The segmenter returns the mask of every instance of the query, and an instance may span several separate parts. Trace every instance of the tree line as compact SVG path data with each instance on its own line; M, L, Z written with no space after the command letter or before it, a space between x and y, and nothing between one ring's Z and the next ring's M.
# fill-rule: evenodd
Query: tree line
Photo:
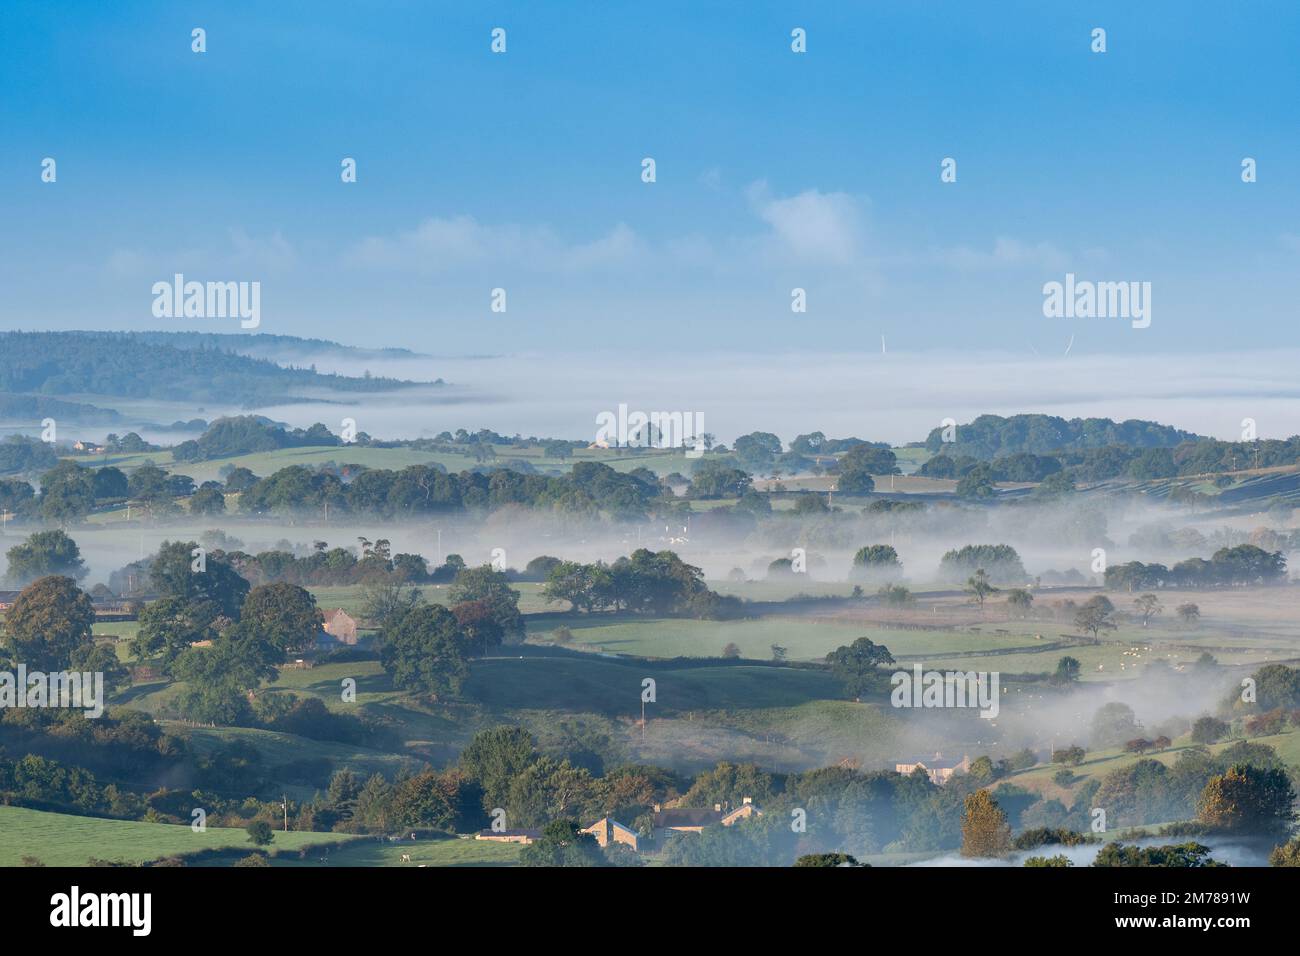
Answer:
M1208 588L1281 584L1287 579L1287 563L1285 555L1279 551L1270 552L1249 543L1219 549L1207 560L1196 556L1177 563L1171 568L1158 563L1131 562L1108 566L1104 575L1105 587L1112 589L1129 591L1168 588Z

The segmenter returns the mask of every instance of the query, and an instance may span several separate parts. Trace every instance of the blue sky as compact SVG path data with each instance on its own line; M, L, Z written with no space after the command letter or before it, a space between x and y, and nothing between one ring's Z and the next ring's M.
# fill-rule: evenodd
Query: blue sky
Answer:
M1073 336L1075 352L1164 354L1296 347L1300 277L1300 58L1300 13L1294 3L1253 3L1247 14L1206 3L745 3L564 3L8 3L0 11L0 328L225 328L220 320L155 320L150 285L179 271L194 279L262 282L262 331L451 354L511 351L800 349L917 351L980 348L1059 355ZM1041 285L1069 272L1094 280L1152 282L1152 325L1137 331L1119 319L1045 319ZM490 288L507 289L507 314L489 312ZM339 182L342 157L358 160L358 183ZM790 289L807 289L808 313L790 313ZM507 29L507 53L490 53L491 28ZM191 28L206 28L208 53L190 52ZM957 159L958 182L939 182L942 158ZM790 52L792 28L807 29L808 53ZM1259 182L1241 183L1240 161L1257 159ZM56 158L58 182L40 182L40 160ZM1107 53L1089 51L1092 28L1107 29ZM644 156L656 159L658 182L640 182Z

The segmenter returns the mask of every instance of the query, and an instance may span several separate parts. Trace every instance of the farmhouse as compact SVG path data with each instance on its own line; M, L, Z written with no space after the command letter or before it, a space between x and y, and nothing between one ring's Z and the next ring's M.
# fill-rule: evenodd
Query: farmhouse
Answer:
M540 837L542 831L534 829L519 829L495 831L491 829L483 829L474 838L479 840L508 843L530 844Z
M939 764L943 756L937 752L930 764L919 761L908 763L897 763L894 770L901 775L909 775L918 769L923 770L934 785L941 785L947 782L955 774L969 772L970 766L969 756L963 756L962 760L955 765L946 767Z
M654 808L653 825L656 830L699 833L707 826L718 824L725 826L731 826L752 816L762 816L762 811L753 802L751 797L744 797L740 806L733 808L723 804L715 804L712 810L705 808L663 808L656 804Z
M637 833L628 827L605 816L580 832L592 834L600 847L604 848L613 843L624 844L634 851L639 850L639 838Z
M652 823L656 830L699 833L707 826L720 822L721 816L720 806L712 811L706 808L681 808L661 809L656 805Z
M753 803L751 798L745 796L741 805L729 811L725 811L720 821L723 826L731 826L740 821L756 816L762 816L762 811Z
M121 622L138 620L138 613L137 606L131 602L118 600L94 601L92 603L97 622Z
M342 608L336 608L324 612L324 631L338 643L349 645L355 645L357 641L358 622Z
M9 590L0 591L0 610L6 610L12 607L13 603L21 592Z

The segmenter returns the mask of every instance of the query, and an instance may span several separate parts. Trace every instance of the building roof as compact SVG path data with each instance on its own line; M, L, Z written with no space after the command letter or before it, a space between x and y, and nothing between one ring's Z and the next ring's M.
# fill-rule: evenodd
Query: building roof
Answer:
M756 805L751 802L740 805L723 814L721 821L725 827L738 819L746 818L752 815L763 816L763 811Z
M609 817L603 817L584 829L583 832L587 832L594 831L602 825L609 825L613 830L622 831L631 835L637 836L636 832L631 828Z
M720 811L706 808L673 808L659 811L654 814L654 826L660 828L666 828L686 826L706 826L720 821L723 815Z
M355 621L343 608L334 608L324 612L323 616L325 623L332 623L336 618L341 617L349 621Z
M907 765L921 766L927 770L959 769L969 758L965 756L958 760L946 759L940 754L935 754L896 761L896 766Z

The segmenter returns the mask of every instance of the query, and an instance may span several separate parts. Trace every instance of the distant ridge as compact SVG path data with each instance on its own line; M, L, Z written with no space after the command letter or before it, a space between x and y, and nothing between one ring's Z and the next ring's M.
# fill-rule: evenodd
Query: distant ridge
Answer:
M1184 442L1203 441L1206 437L1155 422L1133 419L1117 422L1107 418L1079 418L1069 419L1043 414L1019 414L1007 417L986 413L963 425L957 425L951 434L942 426L932 429L923 444L927 450L952 456L959 455L985 460L1021 453L1044 455L1055 452L1118 446L1141 448L1173 448Z
M312 340L293 340L288 337L186 333L72 331L68 332L14 332L0 332L0 393L52 396L94 396L162 399L167 401L241 403L245 408L304 397L308 391L369 393L395 390L419 384L442 384L441 380L423 383L375 376L360 377L319 373L313 369L281 364L271 358L242 354L241 348L263 348L246 340L267 339L280 349L295 341L310 351ZM365 351L351 352L336 343L322 343L320 347L340 350L338 354L364 357Z
M62 421L75 422L82 425L114 425L124 422L123 417L116 411L84 403L67 401L51 397L0 393L0 421L21 421L31 425L47 417L52 417Z
M330 340L261 333L222 333L179 331L144 331L140 332L108 333L126 335L143 342L185 349L212 348L256 357L273 358L278 354L293 354L301 356L325 356L386 359L408 359L429 357L405 348L373 348L344 345Z

